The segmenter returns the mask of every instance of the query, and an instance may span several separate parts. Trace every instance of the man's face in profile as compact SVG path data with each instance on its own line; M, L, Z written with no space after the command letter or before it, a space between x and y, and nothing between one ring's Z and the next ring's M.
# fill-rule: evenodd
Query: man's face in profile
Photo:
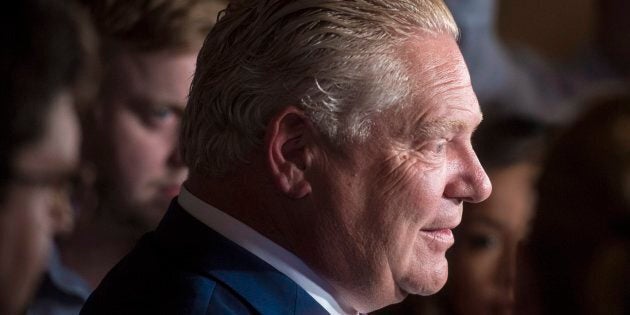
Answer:
M335 192L331 207L341 226L340 238L344 236L348 253L356 258L356 277L370 277L373 293L387 300L400 300L408 293L426 295L436 293L445 283L448 271L445 252L454 242L451 230L461 222L463 201L478 202L487 198L491 189L489 180L480 165L470 142L472 134L482 118L478 104L470 84L468 73L456 43L451 36L423 34L410 40L401 51L402 60L408 65L413 94L408 104L398 110L390 110L375 119L372 138L365 144L348 146L344 157L332 160L333 167L328 167L329 190Z
M164 51L149 53L131 53L122 49L112 63L103 108L102 129L100 133L109 149L104 173L107 189L105 198L110 211L116 211L116 215L143 229L152 228L158 223L171 199L179 193L180 185L185 178L187 171L182 162L177 151L178 134L181 116L185 106L196 60L196 52L187 53Z

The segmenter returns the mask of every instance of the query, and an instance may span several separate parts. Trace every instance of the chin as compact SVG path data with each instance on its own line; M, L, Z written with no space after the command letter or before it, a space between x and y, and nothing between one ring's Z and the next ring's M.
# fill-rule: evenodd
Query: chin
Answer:
M403 291L409 294L425 296L432 295L440 291L446 283L448 276L448 267L447 262L430 270L423 270L414 277L412 276L405 279L402 283L401 287Z

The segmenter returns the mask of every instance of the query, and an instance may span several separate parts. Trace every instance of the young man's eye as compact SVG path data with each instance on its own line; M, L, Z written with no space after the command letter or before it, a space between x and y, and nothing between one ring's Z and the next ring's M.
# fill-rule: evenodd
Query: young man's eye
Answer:
M169 118L172 114L173 116L174 112L170 107L166 106L161 106L153 108L148 112L148 113L151 118L156 119L164 119Z
M164 124L169 124L177 121L181 114L181 112L176 105L166 103L164 104L142 99L135 99L127 103L128 108L142 121L142 123L150 127L156 127L161 126Z
M177 109L172 106L164 105L166 106L153 106L144 110L142 114L142 118L145 124L152 127L160 127L169 126L173 124L178 122L181 114Z

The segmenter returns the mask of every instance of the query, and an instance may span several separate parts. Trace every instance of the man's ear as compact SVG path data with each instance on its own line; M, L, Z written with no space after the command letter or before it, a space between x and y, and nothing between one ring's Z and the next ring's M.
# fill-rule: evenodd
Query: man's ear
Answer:
M298 199L307 196L311 191L311 186L305 176L306 171L310 166L311 162L311 152L308 148L312 148L314 128L310 121L305 115L303 111L293 106L285 108L272 117L267 126L265 140L265 147L267 163L272 175L274 184L284 194L291 198Z

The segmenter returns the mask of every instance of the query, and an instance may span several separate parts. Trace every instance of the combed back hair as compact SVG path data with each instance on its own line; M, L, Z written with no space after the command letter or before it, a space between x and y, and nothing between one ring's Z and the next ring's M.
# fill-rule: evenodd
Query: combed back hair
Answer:
M98 32L108 47L112 42L124 45L124 47L139 51L176 50L184 50L197 49L215 22L218 12L227 5L227 0L81 0L89 9Z
M199 55L188 104L183 118L181 140L182 156L192 172L215 178L223 176L239 163L247 163L247 155L262 143L266 126L270 118L281 109L291 105L300 107L332 145L365 141L370 135L373 115L395 104L401 104L408 98L411 88L405 63L397 52L404 42L422 33L458 35L457 28L449 11L442 0L303 0L299 1L279 0L242 0L232 1L206 39Z

